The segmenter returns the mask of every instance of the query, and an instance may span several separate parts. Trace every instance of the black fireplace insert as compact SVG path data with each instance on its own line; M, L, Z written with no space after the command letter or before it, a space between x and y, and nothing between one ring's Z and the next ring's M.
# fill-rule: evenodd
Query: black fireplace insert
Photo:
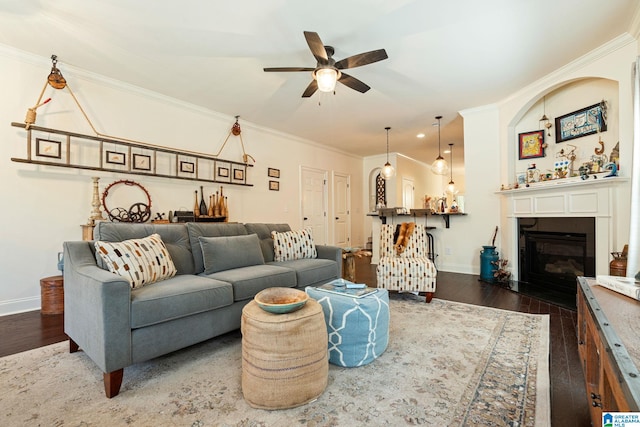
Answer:
M577 287L575 279L579 276L595 277L595 222L593 218L537 218L535 219L520 219L519 224L520 231L519 240L519 288L533 293L536 297L566 306L575 307L575 299Z

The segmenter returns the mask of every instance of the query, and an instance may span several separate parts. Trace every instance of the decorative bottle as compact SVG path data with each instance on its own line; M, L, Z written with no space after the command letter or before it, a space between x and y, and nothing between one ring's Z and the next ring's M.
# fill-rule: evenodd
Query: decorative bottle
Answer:
M204 200L203 186L200 186L201 196L201 198L199 206L199 211L201 216L203 216L207 215L207 208L206 204Z
M219 217L221 215L220 210L220 198L218 194L218 191L216 191L216 193L214 201L214 215L215 217Z
M196 189L195 193L194 212L194 217L197 218L200 216L198 198L198 193Z

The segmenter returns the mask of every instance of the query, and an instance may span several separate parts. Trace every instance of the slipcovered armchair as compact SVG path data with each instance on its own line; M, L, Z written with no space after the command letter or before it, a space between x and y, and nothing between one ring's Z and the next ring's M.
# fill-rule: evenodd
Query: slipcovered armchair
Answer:
M429 259L427 230L424 225L410 223L413 231L404 236L405 226L402 231L399 225L383 224L381 229L380 248L380 257L377 269L377 287L400 292L411 292L425 295L427 304L431 301L436 289L436 281L437 271L433 262ZM398 242L400 237L404 238L404 242ZM398 234L396 238L396 228L400 229Z

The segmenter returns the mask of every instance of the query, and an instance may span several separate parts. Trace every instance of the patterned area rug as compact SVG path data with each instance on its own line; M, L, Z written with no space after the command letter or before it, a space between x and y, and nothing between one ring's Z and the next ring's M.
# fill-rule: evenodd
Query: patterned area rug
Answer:
M356 368L342 368L330 365L328 387L317 400L297 408L275 411L253 409L243 400L241 386L241 334L235 332L145 363L126 368L120 395L112 399L104 397L101 371L81 352L69 354L67 342L53 345L0 359L0 425L85 426L156 426L165 425L188 426L267 426L444 425L541 426L550 424L548 361L549 343L549 320L547 315L530 315L434 299L429 305L411 293L391 296L390 344L382 356L367 366Z

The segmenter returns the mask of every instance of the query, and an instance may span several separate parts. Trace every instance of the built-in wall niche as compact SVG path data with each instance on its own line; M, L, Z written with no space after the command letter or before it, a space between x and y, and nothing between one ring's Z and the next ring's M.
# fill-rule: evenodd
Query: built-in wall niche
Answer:
M612 80L597 78L589 78L569 83L541 96L520 119L514 129L514 146L512 150L514 162L514 177L508 177L510 186L517 182L521 185L526 179L528 170L532 167L536 170L535 174L530 174L536 181L550 177L556 178L556 162L569 161L572 157L576 157L568 168L567 178L572 174L577 177L581 165L596 160L610 160L615 147L619 140L619 110L618 83ZM561 142L556 141L556 123L555 119L592 105L601 103L603 100L606 105L605 119L607 127L606 131L583 136ZM536 131L542 131L544 147L540 156L521 158L521 136L524 138ZM543 116L548 118L548 123L541 120ZM546 123L551 124L551 127L545 127Z
M26 129L26 158L10 158L15 162L87 170L112 172L137 175L147 175L156 177L245 186L252 186L248 181L248 170L254 165L221 159L213 155L113 139L82 134L32 125L28 127L23 123L12 122L12 126Z

